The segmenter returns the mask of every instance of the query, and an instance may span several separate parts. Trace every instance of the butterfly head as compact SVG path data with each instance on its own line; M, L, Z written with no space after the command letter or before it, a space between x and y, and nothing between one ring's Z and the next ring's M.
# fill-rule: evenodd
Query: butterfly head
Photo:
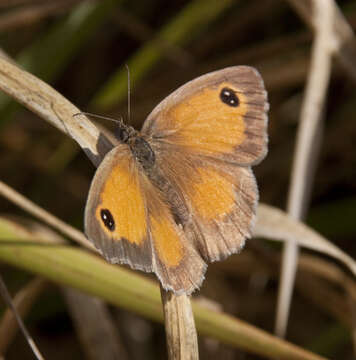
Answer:
M116 136L117 138L120 142L128 144L132 138L136 137L138 134L138 132L132 127L123 123L123 121L120 121L118 124L118 130Z

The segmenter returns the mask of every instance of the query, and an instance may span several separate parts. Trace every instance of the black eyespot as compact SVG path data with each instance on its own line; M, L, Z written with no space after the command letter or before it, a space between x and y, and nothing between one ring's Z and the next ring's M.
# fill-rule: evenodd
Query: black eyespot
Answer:
M220 99L226 104L230 106L235 107L239 106L239 100L234 90L226 87L222 89L220 93Z
M115 222L111 213L108 209L102 209L100 213L102 220L104 224L110 231L114 231L115 229Z

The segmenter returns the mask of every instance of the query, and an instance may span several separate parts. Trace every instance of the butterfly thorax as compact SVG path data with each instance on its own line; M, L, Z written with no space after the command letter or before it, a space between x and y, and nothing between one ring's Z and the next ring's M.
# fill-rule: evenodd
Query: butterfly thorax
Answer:
M151 169L155 162L155 154L148 142L141 136L139 132L132 127L125 124L121 122L119 126L118 138L120 142L127 144L130 148L134 157L142 166L146 171Z

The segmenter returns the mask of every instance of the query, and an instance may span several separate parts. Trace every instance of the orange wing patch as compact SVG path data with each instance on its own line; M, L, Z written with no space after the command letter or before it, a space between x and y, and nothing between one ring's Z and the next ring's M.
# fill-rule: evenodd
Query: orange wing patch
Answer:
M156 217L150 216L151 226L151 232L153 240L155 244L155 249L157 250L159 258L165 266L170 267L174 267L178 266L181 261L183 257L183 249L181 240L177 231L173 226L172 222L166 217L162 217L158 220Z
M248 109L246 97L237 87L223 81L218 87L212 87L206 88L172 108L167 114L173 128L178 129L177 136L173 139L177 144L183 145L208 155L219 153L229 153L233 152L235 147L243 143L245 139L245 132L246 126L243 118ZM220 95L223 89L230 89L236 94L238 101L238 106L230 106L223 102Z
M225 178L221 176L214 170L207 168L198 168L197 170L199 177L194 178L194 181L190 190L190 201L197 215L206 220L216 220L233 210L235 203L235 191L232 183Z
M188 229L195 233L195 241L202 256L205 260L214 261L225 258L230 254L238 252L242 247L246 238L251 237L251 226L253 222L258 194L254 177L250 168L225 164L223 165L206 160L202 165L200 161L190 171L188 176L179 178L169 178L183 193L187 207L192 216L184 225ZM190 159L188 163L192 164L194 160Z
M146 236L147 230L145 210L143 194L140 189L139 177L130 173L129 158L123 158L120 163L115 165L112 169L107 178L101 193L99 205L95 211L95 215L103 231L111 238L118 240L124 238L133 244L140 245ZM115 229L112 231L105 227L101 218L102 214L101 211L108 208L115 222ZM137 171L136 168L131 171Z

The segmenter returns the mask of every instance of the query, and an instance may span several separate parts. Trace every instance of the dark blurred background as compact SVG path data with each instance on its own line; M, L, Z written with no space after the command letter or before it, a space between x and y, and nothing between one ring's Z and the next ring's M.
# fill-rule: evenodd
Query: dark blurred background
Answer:
M270 101L269 126L269 152L267 158L254 169L259 185L261 201L285 209L300 111L308 70L313 34L286 0L193 1L181 0L108 1L2 0L0 4L0 45L5 52L26 69L49 83L83 111L90 111L101 115L127 119L127 84L125 64L130 66L132 82L131 105L131 122L138 130L145 118L155 105L177 87L201 74L233 65L245 64L256 67L264 78ZM74 142L34 114L0 94L0 174L2 180L50 212L82 230L83 226L83 212L90 182L95 170L90 161ZM355 258L356 214L355 85L341 67L335 61L327 99L323 139L307 219L308 224ZM273 332L278 283L279 245L251 240L244 251L223 263L210 266L200 295L213 300L213 304L269 332ZM352 359L351 325L340 309L344 304L336 301L328 307L323 303L328 294L320 295L311 278L300 272L293 300L287 339L333 359ZM76 338L75 331L61 294L54 285L43 292L30 313L27 322L34 337L51 359L76 359L84 356ZM157 359L166 357L164 327L118 309L112 309L113 315L118 318L119 330L131 359ZM200 345L201 358L252 359L256 357L203 338ZM32 276L1 264L1 270L11 291L17 291ZM33 359L20 334L8 352L8 359ZM350 25L356 26L356 1L337 1ZM0 212L7 215L29 216L14 205L0 198ZM114 124L96 120L103 126L114 130Z

